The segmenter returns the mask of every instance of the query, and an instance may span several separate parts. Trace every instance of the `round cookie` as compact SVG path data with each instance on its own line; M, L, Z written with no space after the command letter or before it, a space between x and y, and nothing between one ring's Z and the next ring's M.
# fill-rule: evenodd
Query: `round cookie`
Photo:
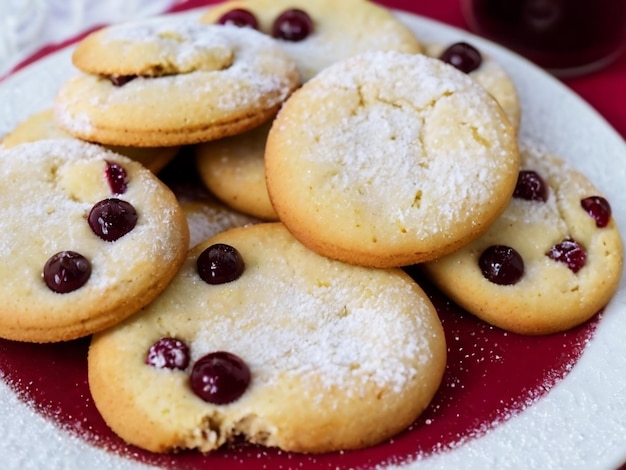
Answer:
M220 3L208 10L201 18L201 22L216 23L224 15L236 9L245 9L257 19L259 30L271 36L276 20L287 10L296 9L306 12L312 23L313 29L311 34L300 40L277 39L283 47L296 61L303 81L307 81L323 69L335 62L363 52L393 50L409 53L418 53L422 51L420 43L412 31L386 8L366 0L317 0L313 2L306 0L233 0Z
M271 221L279 219L270 201L265 180L264 159L264 154L267 137L272 121L239 135L200 144L195 147L196 153L196 162L199 176L208 189L218 198L227 205L236 210L263 220Z
M521 169L518 187L507 209L484 235L467 246L441 259L421 265L425 272L441 290L466 310L494 326L520 334L547 334L567 330L586 321L604 307L617 288L622 273L623 253L620 233L604 202L589 197L602 195L588 179L558 157L524 143L521 147ZM481 263L485 264L486 276Z
M171 146L196 143L239 133L257 126L274 116L281 104L299 83L299 76L294 62L275 41L256 31L225 26L201 24L190 19L152 18L104 28L91 34L79 43L73 55L73 62L83 73L71 78L62 85L55 100L55 120L62 129L81 139L106 144L144 147L149 146Z
M0 150L0 170L2 177L0 188L0 214L4 235L0 250L0 295L3 300L0 310L0 337L19 341L40 342L64 341L88 335L118 322L139 310L163 290L177 271L187 254L189 233L184 215L171 191L142 165L101 147L71 139L38 141Z
M3 140L0 144L0 147L9 148L24 143L48 139L69 139L73 137L59 128L54 121L53 109L47 109L32 115L13 129ZM109 146L104 146L110 150L130 158L142 164L156 174L165 167L176 155L179 151L179 147L142 148L134 147Z
M512 125L519 130L521 115L521 108L519 98L515 84L512 78L504 68L496 61L491 56L487 55L476 49L480 57L480 61L478 67L469 72L469 75L484 87L493 96L503 109ZM445 46L439 43L429 43L424 46L425 53L431 57L440 58L452 44Z
M281 220L300 241L318 253L350 263L379 267L402 266L434 259L452 251L482 234L506 207L517 179L519 159L515 132L501 108L482 86L465 74L442 61L425 56L388 52L374 52L357 56L331 66L316 76L290 97L276 118L268 136L265 157L267 185L272 203Z
M279 222L259 224L227 231L192 249L183 268L164 293L137 316L93 337L88 358L89 384L96 406L109 426L127 442L157 453L193 448L207 453L242 435L251 442L288 451L317 453L372 446L407 428L428 405L439 386L446 364L446 345L442 327L433 305L421 288L400 269L380 270L349 265L319 256L298 243ZM241 360L236 370L249 372L249 383L241 373L236 392L227 401L220 396L225 379L210 391L215 395L196 394L192 376L202 357L217 351L230 354ZM212 285L202 280L198 267L200 255L216 243L231 246L243 257L243 274L229 283ZM163 348L167 337L183 343L189 350L186 355L183 348ZM154 356L154 350L167 353Z

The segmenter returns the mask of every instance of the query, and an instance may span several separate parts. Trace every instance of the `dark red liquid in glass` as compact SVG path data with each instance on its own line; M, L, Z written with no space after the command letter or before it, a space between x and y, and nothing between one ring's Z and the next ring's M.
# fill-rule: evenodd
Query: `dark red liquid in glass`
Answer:
M594 70L608 63L619 55L624 49L626 42L626 1L622 0L463 0L463 8L469 25L473 31L523 55L534 62L558 75L572 75Z

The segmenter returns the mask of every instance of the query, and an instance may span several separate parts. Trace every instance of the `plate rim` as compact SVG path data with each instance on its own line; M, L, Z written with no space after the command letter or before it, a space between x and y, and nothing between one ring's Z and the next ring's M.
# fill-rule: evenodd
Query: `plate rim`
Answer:
M435 468L450 467L477 468L510 468L529 463L528 456L532 455L532 466L550 466L554 468L572 468L593 465L598 468L617 467L626 461L626 437L618 438L626 435L626 348L617 333L626 330L626 316L618 312L626 310L626 289L623 275L619 289L598 323L594 336L571 372L544 396L520 413L479 437L470 439L455 448L401 465L392 465L386 468ZM8 414L16 421L7 424L6 419L0 419L0 428L6 436L16 436L8 442L5 438L0 445L0 455L7 455L24 469L25 459L35 468L44 462L48 468L81 468L84 461L99 462L101 468L148 468L145 464L125 458L94 446L62 430L21 401L4 381L0 381L0 398L4 407L17 410ZM600 135L605 139L601 148L611 150L610 156L626 157L626 143L616 130L593 107L565 85L522 57L490 41L458 28L403 10L391 9L399 18L413 28L419 38L427 42L429 35L451 37L472 41L490 54L506 68L512 67L527 72L526 81L535 81L556 93L555 99L562 100L575 111L574 116L592 127L582 135ZM74 48L73 42L43 57L0 80L0 96L23 78L41 73L52 67ZM604 419L606 413L612 413L612 425L622 423L612 438L599 428L602 423L588 423L585 417L592 410L601 412ZM563 411L563 404L581 402L580 415L565 423L560 420L552 422L551 415ZM563 430L563 425L571 433L582 433L571 442L559 441L545 441L546 432ZM535 139L536 129L525 122L523 109L520 136L524 139ZM615 199L624 202L616 214L618 225L626 227L626 195ZM50 462L51 451L38 445L41 441L63 446L63 450ZM12 125L40 108L31 106L13 116ZM169 15L194 15L210 7L199 7ZM31 432L34 426L39 437L25 444L24 432ZM519 429L535 430L536 436L528 435L518 443ZM598 381L592 390L585 390L590 376ZM576 156L575 161L590 170L593 165ZM626 175L626 160L622 160L620 171ZM528 91L524 82L521 92L522 100ZM22 444L17 447L22 454L16 455L16 439ZM75 459L76 467L68 462L66 458ZM604 370L596 371L597 364L605 366ZM596 440L585 437L592 431ZM4 132L0 119L0 138ZM536 142L545 146L553 142ZM7 105L0 114L7 112ZM582 460L585 455L591 460Z

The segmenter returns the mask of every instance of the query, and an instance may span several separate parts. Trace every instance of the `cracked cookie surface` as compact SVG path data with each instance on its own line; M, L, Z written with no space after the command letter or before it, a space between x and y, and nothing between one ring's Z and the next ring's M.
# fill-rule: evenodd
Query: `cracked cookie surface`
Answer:
M138 163L97 146L68 139L40 141L0 150L0 212L4 235L0 247L1 271L0 294L4 300L0 309L0 337L22 341L41 342L64 341L88 335L118 322L140 309L160 292L174 275L186 255L189 235L185 217L174 196L151 172ZM88 218L97 203L111 199L124 201L132 206L137 214L136 223L127 233L113 241L103 239L90 225ZM55 254L67 251L76 252L84 257L90 265L91 274L82 286L65 293L49 289L45 266ZM73 279L72 267L65 265L51 278L64 289L64 283ZM117 222L110 224L107 214L102 214L105 231L119 229Z
M521 334L546 334L567 330L586 321L603 308L617 288L622 273L623 253L621 237L614 220L606 210L583 208L583 200L603 195L591 182L559 157L525 142L521 147L521 170L536 172L545 184L544 196L525 199L518 195L512 198L506 210L483 236L453 254L423 265L423 269L439 288L465 309L492 325ZM480 256L493 246L504 246L512 248L520 255L523 265L521 276L515 283L502 285L492 282L483 275L479 266ZM599 227L594 217L601 213L603 217Z
M516 182L519 160L515 131L494 99L470 77L437 59L393 52L374 52L354 57L330 67L308 82L287 101L275 120L269 134L265 154L265 168L269 195L277 214L300 241L321 254L351 263L382 267L407 265L439 257L478 237L505 208Z
M296 241L281 223L266 223L226 231L192 249L182 269L163 294L139 314L93 338L89 353L89 382L95 404L110 427L129 443L158 453L190 448L210 452L240 434L251 442L295 452L325 452L366 447L387 439L409 426L426 407L439 386L445 368L447 344L435 309L422 289L400 269L381 270L348 265L319 256ZM226 351L241 358L249 366L251 379L247 390L236 400L222 406L203 401L190 387L190 370L199 358L214 351ZM197 267L199 255L208 247L218 243L226 244L239 251L245 265L242 276L225 284L209 285L200 278ZM163 337L174 337L188 346L190 361L184 369L158 369L145 363L149 348Z
M514 81L508 72L493 58L481 52L482 61L479 67L468 74L485 88L496 100L500 104L512 125L517 129L519 129L521 118L521 107L517 90ZM424 50L426 54L432 57L439 58L446 48L445 45L438 43L428 43L424 45Z
M270 38L256 31L217 25L200 24L194 20L158 18L111 26L87 36L77 47L72 60L82 72L64 82L55 99L55 120L62 129L78 138L103 144L145 147L183 145L206 141L238 133L261 124L272 117L283 102L298 85L300 78L294 61Z

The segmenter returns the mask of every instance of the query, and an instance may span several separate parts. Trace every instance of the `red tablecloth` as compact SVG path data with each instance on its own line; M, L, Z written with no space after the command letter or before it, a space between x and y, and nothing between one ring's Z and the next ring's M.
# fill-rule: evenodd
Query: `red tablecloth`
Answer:
M596 73L580 77L563 80L564 83L594 107L622 136L626 138L626 52L608 67ZM469 29L461 11L460 0L376 0L376 2L385 6L414 13L464 29ZM175 11L217 3L220 0L177 0L176 5L172 10ZM20 66L27 64L60 46L56 44L45 48L35 54Z

